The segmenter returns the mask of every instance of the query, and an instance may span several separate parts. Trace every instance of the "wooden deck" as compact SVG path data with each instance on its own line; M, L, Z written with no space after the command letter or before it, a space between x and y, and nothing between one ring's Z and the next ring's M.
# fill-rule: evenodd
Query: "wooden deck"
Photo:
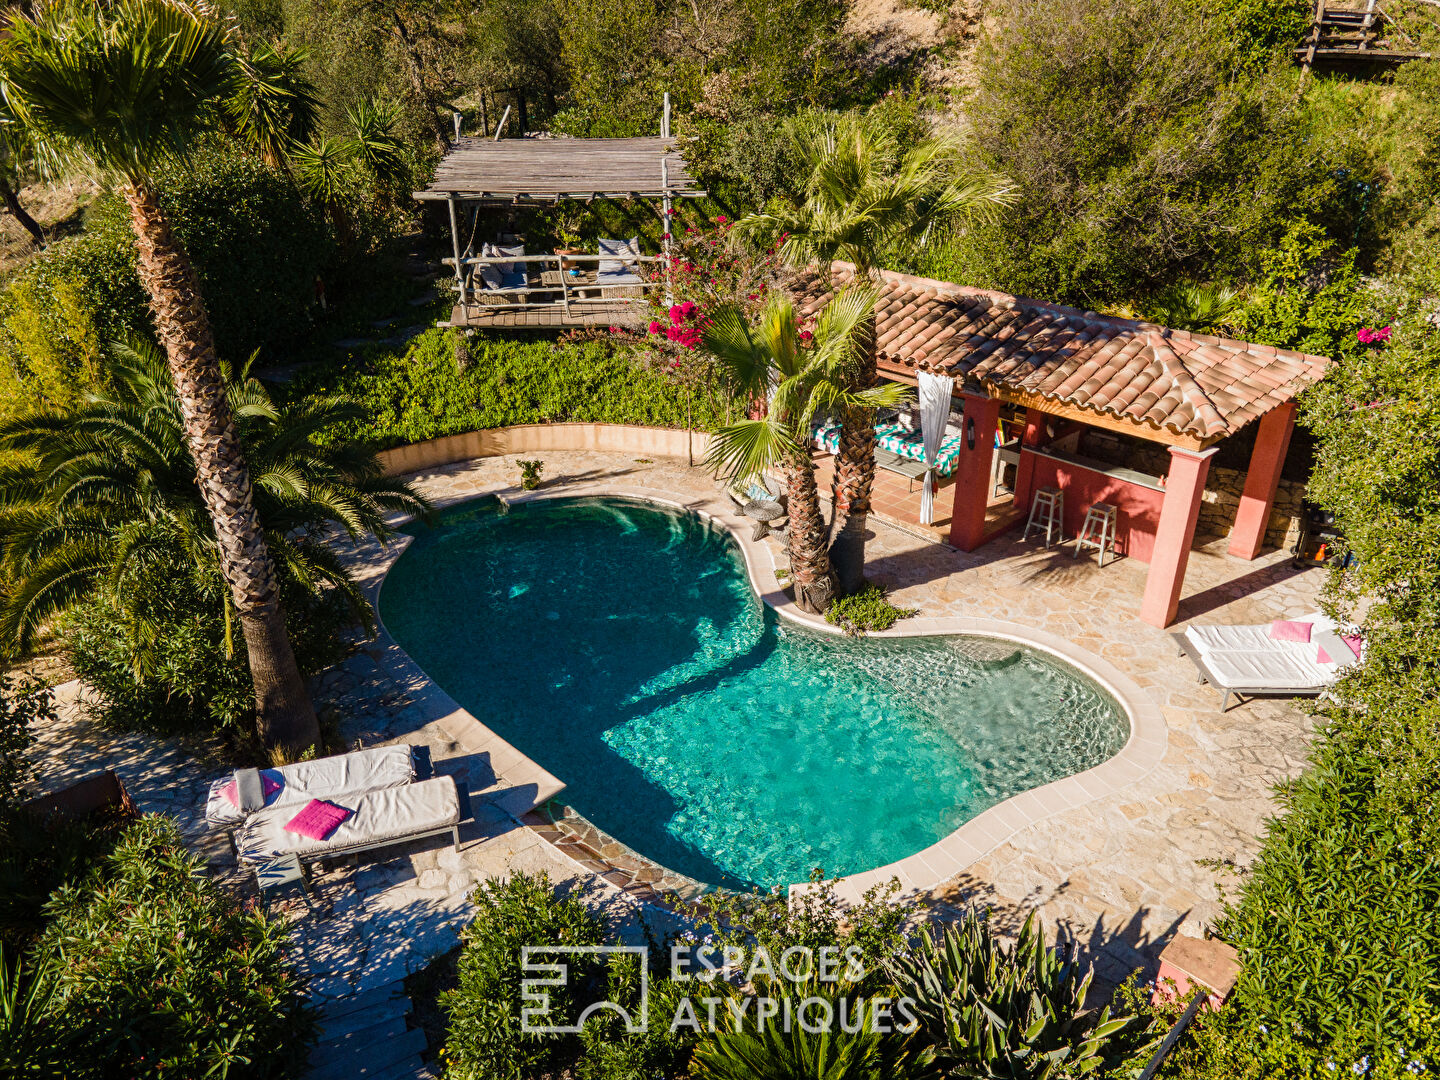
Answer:
M616 326L637 330L647 324L649 313L645 305L620 301L572 304L568 315L562 305L524 308L493 305L454 305L449 324L455 328L513 329L563 329Z

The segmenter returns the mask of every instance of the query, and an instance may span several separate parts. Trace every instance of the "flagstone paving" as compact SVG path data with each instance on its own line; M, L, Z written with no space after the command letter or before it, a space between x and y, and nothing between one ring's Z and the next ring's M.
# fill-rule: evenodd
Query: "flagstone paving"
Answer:
M1274 812L1271 787L1303 767L1311 725L1302 703L1275 699L1250 701L1221 714L1219 693L1201 685L1164 634L1135 617L1146 567L1121 558L1099 569L1093 559L1004 537L968 555L877 521L868 550L868 575L926 618L952 616L1002 619L1062 636L1122 670L1163 710L1168 740L1162 764L1129 786L1026 826L933 892L941 909L979 902L1013 923L1031 909L1091 943L1101 978L1110 983L1152 960L1175 932L1197 934L1219 909L1214 860L1244 863L1253 857L1266 816ZM519 871L542 871L601 910L623 933L637 937L640 917L672 921L640 902L652 877L643 860L612 875L577 843L579 829L553 830L494 784L495 776L437 711L412 666L398 665L383 641L363 645L312 685L317 707L334 710L347 744L426 743L438 771L464 777L474 793L475 822L462 828L462 851L436 839L339 860L315 878L322 910L310 915L298 900L282 902L291 910L317 997L344 998L386 986L452 946L472 910L468 897L477 882ZM221 878L245 887L226 843L203 823L203 799L211 779L225 771L213 744L107 732L84 717L74 683L60 689L66 718L39 738L42 787L53 791L96 769L115 768L142 810L171 813ZM1320 574L1294 572L1279 552L1248 563L1228 558L1218 543L1195 553L1179 616L1209 622L1262 622L1315 610ZM545 459L546 490L577 493L643 489L692 506L715 505L717 486L702 469L608 453L576 451L525 455ZM519 477L514 457L477 460L416 475L421 487L440 505L510 488ZM372 589L394 556L369 543L348 554ZM764 541L783 566L780 543Z

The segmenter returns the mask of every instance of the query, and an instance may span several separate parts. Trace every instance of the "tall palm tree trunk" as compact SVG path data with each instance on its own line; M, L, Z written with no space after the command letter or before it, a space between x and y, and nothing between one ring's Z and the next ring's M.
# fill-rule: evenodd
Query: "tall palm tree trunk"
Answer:
M870 499L875 473L874 409L848 408L842 412L842 424L833 480L833 532L829 555L835 573L839 596L850 596L864 587L865 545ZM853 390L868 390L877 383L876 328L873 314L857 330L857 362L853 377Z
M826 543L826 528L819 500L814 461L803 451L786 469L788 516L788 543L791 576L797 608L808 613L823 614L831 604L835 593L835 583Z
M19 201L18 194L7 177L0 175L0 199L22 227L31 235L37 247L43 249L46 245L46 239L43 229Z
M292 651L279 602L277 579L252 499L250 482L220 372L208 318L192 263L173 234L152 188L142 181L126 184L123 189L138 242L140 280L150 295L157 330L179 398L187 444L196 465L199 488L214 525L223 575L229 584L247 647L261 738L267 747L282 746L294 752L319 743L317 718Z

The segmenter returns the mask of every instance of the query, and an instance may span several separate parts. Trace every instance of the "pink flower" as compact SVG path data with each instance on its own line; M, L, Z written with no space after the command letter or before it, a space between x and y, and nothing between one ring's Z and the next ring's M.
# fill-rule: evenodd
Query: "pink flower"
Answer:
M813 339L813 333L808 330L802 330L799 336L801 341L807 343Z
M652 320L648 326L648 332L651 334L658 334L662 333L663 328L658 320Z
M613 335L623 333L622 327L617 326L608 326L608 332Z
M1378 344L1386 342L1390 339L1393 331L1390 325L1377 329L1363 328L1357 331L1356 337L1358 342L1362 344Z
M673 216L678 212L672 208L665 211L666 216Z
M728 220L727 216L721 215L715 219L718 224L725 224Z

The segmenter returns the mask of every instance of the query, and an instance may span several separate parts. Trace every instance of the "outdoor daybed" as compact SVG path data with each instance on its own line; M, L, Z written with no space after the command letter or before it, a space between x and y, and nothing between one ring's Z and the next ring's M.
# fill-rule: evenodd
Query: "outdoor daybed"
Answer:
M281 855L294 854L302 863L379 848L406 841L450 833L457 852L460 844L459 825L470 819L468 786L448 775L401 786L379 789L335 800L354 812L324 839L313 839L285 828L298 811L295 806L272 806L251 815L235 833L234 842L238 856L247 863L259 864Z
M923 436L918 427L908 427L899 420L876 424L875 431L877 446L876 464L913 479L924 475L924 457ZM947 432L938 451L935 469L939 476L948 477L954 473L962 445L962 434ZM838 421L829 421L820 425L813 436L814 445L833 454L839 454L841 427Z
M339 799L371 790L402 786L429 775L428 750L420 763L413 748L404 744L381 746L259 771L264 784L263 809L278 807L290 809L292 815L313 799ZM207 822L221 827L238 825L261 807L248 812L226 797L226 788L237 780L238 773L219 778L211 784L205 811Z
M1276 640L1270 624L1230 626L1194 626L1170 636L1182 653L1195 664L1201 681L1225 692L1221 711L1228 709L1232 695L1318 696L1360 658L1337 632L1336 623L1317 613L1294 621L1311 625L1309 641Z

